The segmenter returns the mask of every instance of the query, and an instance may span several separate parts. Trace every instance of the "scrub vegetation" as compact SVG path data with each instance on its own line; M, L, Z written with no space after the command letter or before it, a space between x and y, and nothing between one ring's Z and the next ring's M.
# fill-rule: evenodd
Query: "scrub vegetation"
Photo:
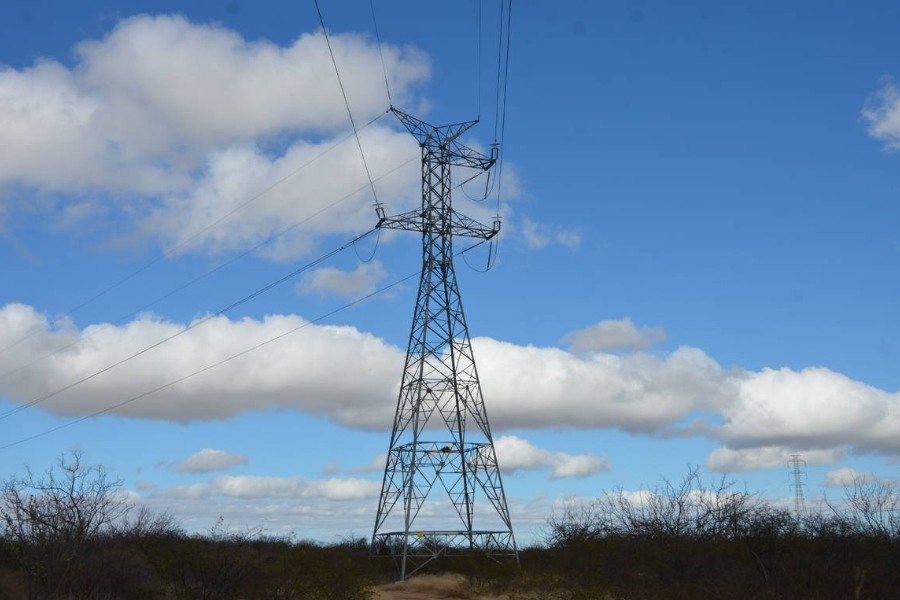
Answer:
M15 600L351 600L403 598L609 599L638 600L703 598L752 599L860 599L894 597L900 578L900 491L889 483L860 480L846 487L844 497L803 518L735 486L726 479L705 486L694 468L679 482L666 481L637 495L618 489L583 504L572 504L548 520L544 544L521 550L521 568L470 553L433 561L416 580L391 585L394 570L390 560L369 557L366 539L328 545L270 537L253 532L233 533L220 526L202 534L187 534L174 518L136 509L103 467L86 465L78 453L62 457L52 469L7 478L0 489L0 598Z

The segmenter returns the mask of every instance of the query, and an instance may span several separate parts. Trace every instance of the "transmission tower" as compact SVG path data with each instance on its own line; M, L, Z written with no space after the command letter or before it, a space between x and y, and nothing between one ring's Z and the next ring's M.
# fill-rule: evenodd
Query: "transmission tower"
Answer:
M496 162L496 152L489 157L461 144L458 138L478 121L439 126L432 125L392 108L406 129L419 141L422 159L422 209L388 217L378 205L378 228L419 232L423 245L421 277L372 540L373 552L396 557L402 580L439 556L475 549L494 557L507 556L519 558L462 305L453 262L453 236L489 240L499 232L499 219L489 228L453 210L451 203L451 168L464 167L486 171Z
M795 494L795 517L799 522L805 514L805 502L803 489L805 476L804 468L806 464L801 458L799 454L792 454L789 462L791 470L792 484Z

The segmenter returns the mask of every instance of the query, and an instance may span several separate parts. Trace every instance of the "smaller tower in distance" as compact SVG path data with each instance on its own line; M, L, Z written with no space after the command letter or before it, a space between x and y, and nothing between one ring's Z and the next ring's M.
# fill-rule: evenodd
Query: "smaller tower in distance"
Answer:
M805 468L806 462L802 460L800 454L792 454L789 463L791 471L792 482L792 486L794 490L795 500L794 510L797 521L801 521L805 514L805 502L803 489L806 477Z

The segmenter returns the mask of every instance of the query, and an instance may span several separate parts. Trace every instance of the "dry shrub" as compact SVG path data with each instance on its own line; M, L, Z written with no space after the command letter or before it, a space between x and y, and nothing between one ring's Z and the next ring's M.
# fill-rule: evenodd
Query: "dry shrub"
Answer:
M833 505L831 513L821 513L802 519L751 494L733 490L733 484L724 479L707 487L701 483L695 468L678 484L667 481L637 496L616 490L591 503L572 506L549 520L548 547L523 554L523 565L529 577L561 586L574 599L598 598L606 595L637 600L711 598L739 600L808 598L818 600L895 597L900 566L900 490L885 483L855 482L845 490L844 502Z

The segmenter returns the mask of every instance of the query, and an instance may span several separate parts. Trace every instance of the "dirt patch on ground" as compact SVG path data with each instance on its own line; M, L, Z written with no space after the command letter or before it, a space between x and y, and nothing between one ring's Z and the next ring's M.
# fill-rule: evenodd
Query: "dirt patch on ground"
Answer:
M507 596L496 596L482 595L472 588L464 576L454 574L443 574L439 575L423 575L415 576L406 581L379 586L373 589L372 600L507 600Z

